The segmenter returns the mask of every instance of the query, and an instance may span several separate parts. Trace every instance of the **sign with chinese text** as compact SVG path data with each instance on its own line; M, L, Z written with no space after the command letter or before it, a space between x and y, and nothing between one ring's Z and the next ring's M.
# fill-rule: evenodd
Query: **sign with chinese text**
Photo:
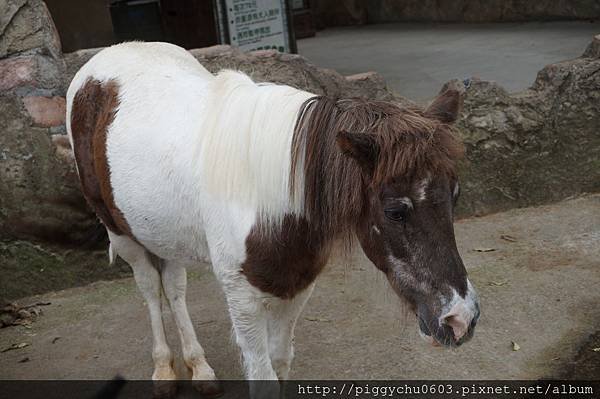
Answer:
M293 52L295 49L290 38L290 27L288 19L287 5L285 0L225 0L220 3L220 17L221 21L225 20L228 34L228 42L232 45L236 46L245 51L250 51L268 49L273 49L283 52Z

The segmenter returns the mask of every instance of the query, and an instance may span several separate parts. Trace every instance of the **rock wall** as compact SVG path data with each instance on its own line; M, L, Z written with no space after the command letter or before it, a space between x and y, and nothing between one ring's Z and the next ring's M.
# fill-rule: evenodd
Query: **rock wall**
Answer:
M126 270L122 265L108 269L105 254L91 253L86 247L102 242L98 222L83 200L65 136L65 106L63 84L66 68L62 55L59 37L44 2L40 0L0 0L0 211L0 289L0 305L5 300L86 283L99 279L122 276ZM64 244L75 248L65 250Z
M318 0L317 19L321 27L373 23L416 21L423 22L500 22L519 21L596 19L600 18L600 2L593 0L539 0L535 1L527 0L456 0L450 1L428 0Z
M493 212L506 209L550 202L587 192L600 192L600 53L600 36L596 36L592 44L581 58L549 65L540 71L533 86L523 92L511 95L494 82L474 81L466 91L465 106L458 128L467 147L468 163L462 169L463 190L465 194L461 200L461 212L466 215Z
M0 239L12 237L44 239L74 243L84 240L96 223L81 197L73 165L60 159L64 133L65 103L62 90L65 68L58 35L44 2L24 0L0 0L0 7L0 119Z

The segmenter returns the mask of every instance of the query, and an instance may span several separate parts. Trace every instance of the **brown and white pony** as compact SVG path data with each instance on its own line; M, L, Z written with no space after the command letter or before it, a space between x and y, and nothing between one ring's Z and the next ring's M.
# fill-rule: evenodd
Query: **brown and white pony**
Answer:
M118 255L130 264L149 309L153 335L154 378L159 389L168 394L173 385L163 381L175 379L172 352L167 345L161 312L161 295L168 300L180 334L184 359L201 393L216 394L220 388L196 335L186 307L186 266L209 259L226 297L237 343L241 349L248 380L274 380L287 378L293 356L293 336L296 320L313 289L315 279L326 264L334 242L356 236L367 256L387 278L395 291L413 307L422 335L431 342L454 347L470 339L479 316L479 304L456 246L453 229L453 209L460 192L455 167L464 150L449 128L460 110L460 93L446 90L426 110L405 108L389 102L330 98L275 84L256 84L245 74L227 70L213 76L183 49L166 43L127 43L104 49L81 68L68 89L67 125L85 197L109 231L111 261ZM252 397L276 397L278 393L267 385L251 384Z

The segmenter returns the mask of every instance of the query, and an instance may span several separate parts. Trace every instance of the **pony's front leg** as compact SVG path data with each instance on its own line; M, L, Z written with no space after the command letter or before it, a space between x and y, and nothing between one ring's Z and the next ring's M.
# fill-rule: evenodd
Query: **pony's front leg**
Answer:
M255 288L251 286L243 275L238 272L236 273L220 274L219 276L225 293L237 344L241 349L246 377L249 381L250 389L250 398L255 399L272 399L279 398L279 385L277 375L272 366L269 354L266 304L268 304L268 299Z
M183 357L185 364L192 372L192 383L199 392L205 395L215 396L223 392L213 370L206 360L204 351L198 340L190 317L188 311L186 301L187 275L185 267L175 262L169 261L164 261L161 276L163 288L170 305L179 333L181 341Z
M293 345L294 337L294 331L297 320L305 305L312 293L315 284L314 283L291 299L283 299L275 298L270 300L268 310L268 337L269 352L273 368L280 380L284 380L288 378L291 365L294 355L294 349Z

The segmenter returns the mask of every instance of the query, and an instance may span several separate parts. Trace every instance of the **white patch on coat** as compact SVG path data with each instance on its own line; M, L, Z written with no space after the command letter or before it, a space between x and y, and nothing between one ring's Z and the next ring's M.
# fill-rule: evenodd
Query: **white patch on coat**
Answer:
M398 202L402 203L406 205L411 209L413 209L413 203L411 199L407 197L400 197L402 198L398 198L397 201Z
M426 200L427 196L426 195L426 190L430 182L430 178L426 177L415 184L415 189L416 195L415 197L416 201L421 202L425 200Z
M408 286L417 291L423 293L427 293L428 289L427 285L423 282L419 281L411 274L406 271L407 263L397 258L392 255L388 255L387 259L389 263L393 266L393 275L395 280L403 285Z
M467 331L470 324L473 319L477 314L479 301L477 293L469 280L467 278L467 291L464 297L460 296L457 291L453 288L453 295L451 299L444 304L439 321L440 326L445 323L447 324L451 324L455 332L455 336L459 338L463 336ZM457 323L448 323L447 320L452 317L456 318Z
M453 192L453 198L456 198L458 196L460 188L459 185L459 183L457 182L454 187Z

